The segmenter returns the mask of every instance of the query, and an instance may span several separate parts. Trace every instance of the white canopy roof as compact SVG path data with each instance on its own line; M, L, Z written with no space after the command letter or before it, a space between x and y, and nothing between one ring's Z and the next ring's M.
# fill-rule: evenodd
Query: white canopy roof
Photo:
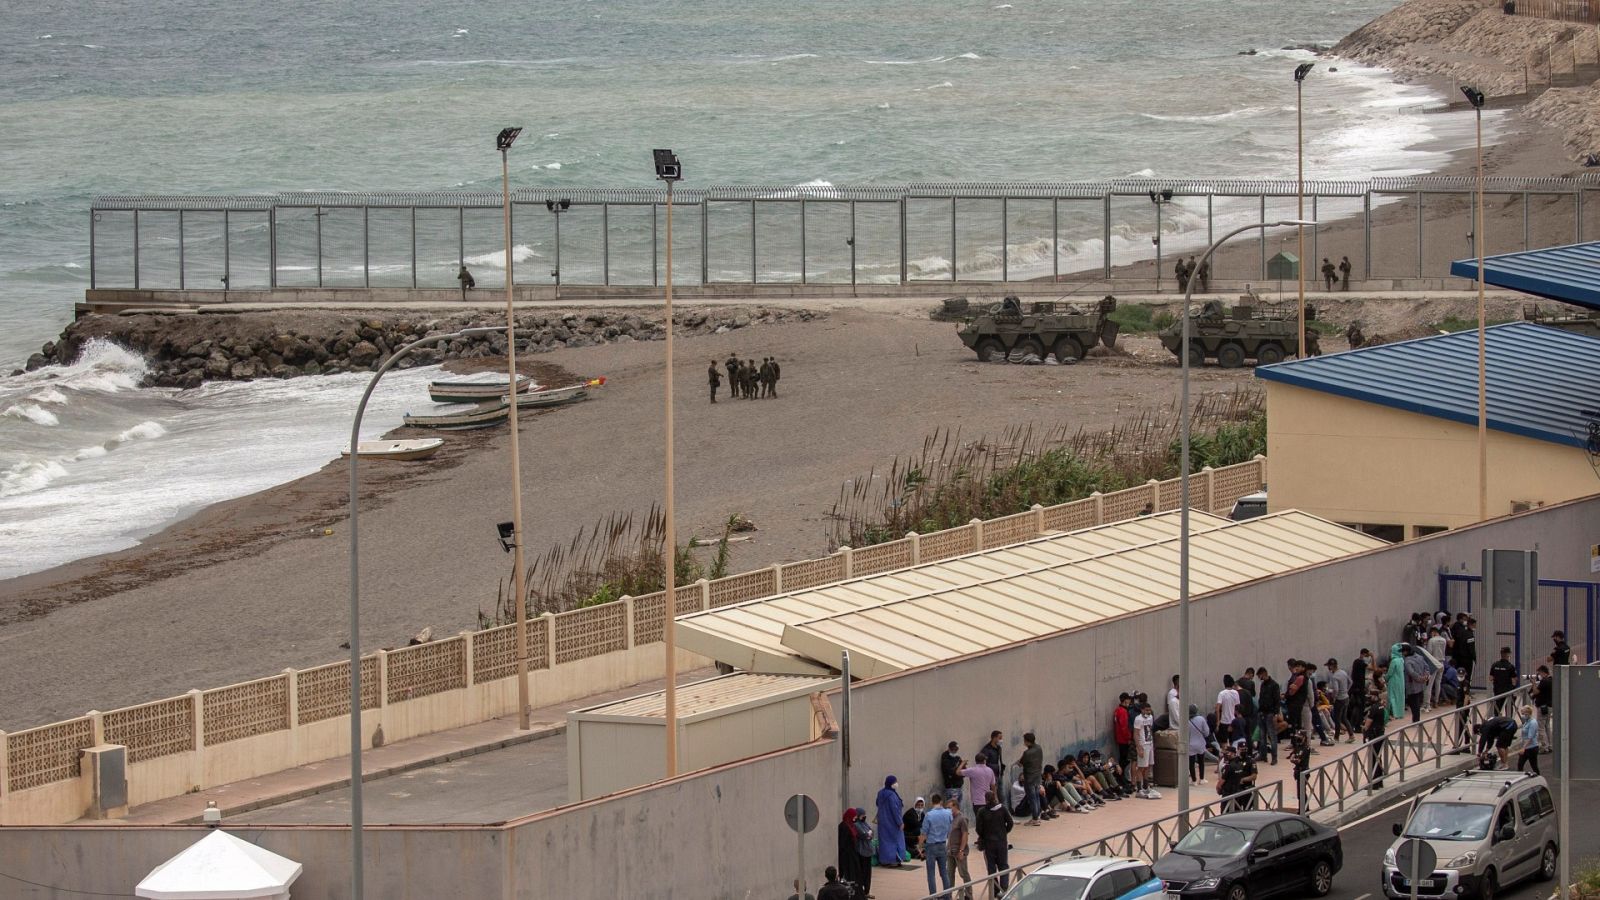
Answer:
M205 837L158 867L139 883L135 891L136 896L150 900L243 900L286 897L289 888L302 872L302 865L220 830L213 830Z

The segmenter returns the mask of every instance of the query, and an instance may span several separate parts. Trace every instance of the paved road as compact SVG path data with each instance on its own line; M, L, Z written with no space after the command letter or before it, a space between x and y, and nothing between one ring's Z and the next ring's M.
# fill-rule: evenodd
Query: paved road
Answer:
M1408 801L1341 831L1346 865L1337 876L1328 900L1383 900L1381 881L1383 855L1394 839L1392 826L1403 821L1410 805ZM1600 783L1575 784L1572 793L1572 816L1571 825L1574 847L1567 849L1575 868L1580 860L1592 858L1600 845ZM1540 900L1551 895L1555 889L1550 883L1526 881L1499 893L1500 900Z

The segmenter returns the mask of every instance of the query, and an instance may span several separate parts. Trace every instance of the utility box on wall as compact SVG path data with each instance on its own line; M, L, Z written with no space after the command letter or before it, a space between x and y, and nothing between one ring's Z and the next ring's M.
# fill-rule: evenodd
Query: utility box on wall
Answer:
M126 774L126 748L120 745L103 744L83 749L82 769L90 781L90 805L86 817L93 819L125 818L127 812L128 796Z

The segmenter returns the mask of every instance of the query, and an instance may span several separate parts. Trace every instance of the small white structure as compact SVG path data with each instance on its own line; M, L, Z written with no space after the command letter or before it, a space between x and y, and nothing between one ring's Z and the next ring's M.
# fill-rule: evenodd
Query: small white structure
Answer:
M137 885L134 895L151 900L289 900L290 888L302 872L302 865L220 830L213 830L207 836L156 868Z

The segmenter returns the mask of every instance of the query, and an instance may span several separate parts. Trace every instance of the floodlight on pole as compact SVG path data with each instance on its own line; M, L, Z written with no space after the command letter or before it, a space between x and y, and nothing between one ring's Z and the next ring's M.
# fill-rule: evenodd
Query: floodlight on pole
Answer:
M1476 125L1476 190L1473 233L1478 262L1477 273L1478 353L1478 458L1479 520L1488 519L1487 414L1486 387L1486 321L1484 276L1486 236L1483 225L1484 189L1484 171L1482 133L1482 112L1486 96L1474 87L1462 85L1460 90L1475 111Z
M545 203L546 208L554 216L554 256L555 266L551 273L555 283L555 299L559 300L560 296L561 275L560 250L560 214L569 210L571 206L571 200L567 198L547 199Z
M1162 256L1161 251L1161 210L1164 205L1171 202L1173 197L1173 191L1169 188L1157 190L1152 189L1148 192L1148 196L1156 208L1156 229L1152 241L1156 251L1155 267L1156 271L1156 292L1160 294L1161 286Z
M502 157L503 195L503 220L505 253L506 351L508 375L507 401L509 408L510 438L509 442L512 513L511 551L513 555L516 624L515 645L519 729L525 731L530 728L530 707L528 678L529 658L527 638L526 595L520 462L516 348L514 306L514 279L512 209L509 192L508 152L522 128L506 128L498 134L496 145Z
M1304 189L1305 179L1304 173L1303 82L1315 66L1313 62L1299 64L1294 71L1297 99L1297 217L1305 219ZM1297 357L1306 357L1306 312L1305 289L1305 234L1303 226L1297 228L1298 246L1297 279L1298 312L1297 335Z
M664 663L665 771L666 777L674 777L678 771L676 700L676 643L675 639L676 587L676 567L673 366L673 256L672 201L674 183L682 179L682 167L674 152L666 149L655 149L653 155L656 177L666 183L666 271L664 303L665 349L664 426L665 462L664 485L664 578L663 623Z
M1190 373L1193 354L1191 350L1191 308L1195 279L1191 279L1186 287L1181 315L1181 339L1179 356L1181 372L1180 407L1180 480L1179 639L1180 645L1179 690L1191 692L1188 696L1195 696L1190 671L1189 577L1190 573L1190 445L1192 410L1190 403ZM1204 266L1224 242L1249 230L1277 227L1316 226L1316 221L1299 219L1254 223L1238 227L1213 242L1199 259L1197 266ZM1187 766L1179 764L1178 769L1178 809L1184 813L1189 807L1189 778ZM1188 832L1187 816L1179 821L1180 832ZM1203 351L1199 354L1202 362L1204 357Z
M496 328L470 328L455 332L426 336L403 346L381 364L370 380L359 401L351 429L349 461L349 513L350 565L348 607L349 625L350 744L352 867L351 897L360 900L363 896L363 834L362 751L363 742L360 622L359 615L359 542L358 515L360 440L361 425L368 402L382 376L418 347L463 338L481 336L497 332Z

